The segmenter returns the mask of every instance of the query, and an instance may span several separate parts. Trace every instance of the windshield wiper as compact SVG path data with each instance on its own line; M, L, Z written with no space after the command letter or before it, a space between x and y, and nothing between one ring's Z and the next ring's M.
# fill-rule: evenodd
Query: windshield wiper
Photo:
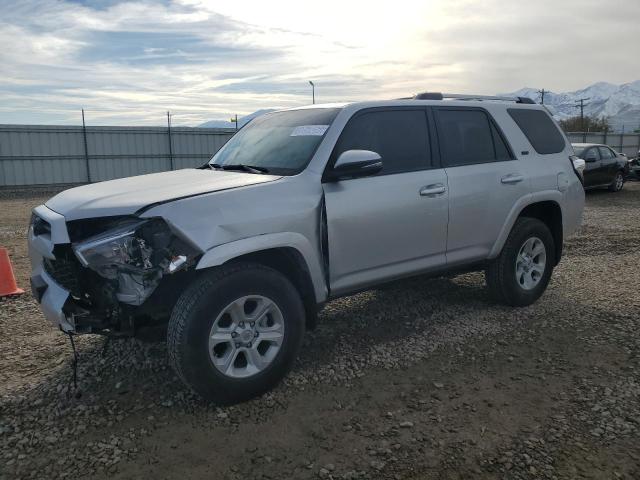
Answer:
M252 173L256 173L265 174L269 172L268 168L258 166L254 166L243 164L212 164L208 164L213 168L225 170L237 170L244 171Z

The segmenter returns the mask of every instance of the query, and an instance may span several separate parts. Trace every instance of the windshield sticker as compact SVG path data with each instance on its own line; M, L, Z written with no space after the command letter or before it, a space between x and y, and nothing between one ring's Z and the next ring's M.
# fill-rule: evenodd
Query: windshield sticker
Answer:
M329 126L330 125L305 125L301 126L298 126L294 128L290 136L321 136L325 133Z

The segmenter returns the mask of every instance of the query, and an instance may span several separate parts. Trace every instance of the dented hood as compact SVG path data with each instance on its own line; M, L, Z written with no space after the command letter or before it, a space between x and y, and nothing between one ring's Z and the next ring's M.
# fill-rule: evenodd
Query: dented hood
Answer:
M277 180L282 177L240 172L203 169L184 169L180 170L124 178L76 187L62 192L46 202L47 207L63 216L68 220L96 217L132 214L145 207L195 195L248 186Z

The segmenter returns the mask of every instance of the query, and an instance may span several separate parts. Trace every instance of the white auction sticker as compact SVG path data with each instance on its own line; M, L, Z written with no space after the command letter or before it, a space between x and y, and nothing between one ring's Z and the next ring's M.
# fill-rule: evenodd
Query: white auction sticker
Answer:
M294 128L290 136L322 136L325 132L328 129L329 125L305 125L301 126L298 126Z

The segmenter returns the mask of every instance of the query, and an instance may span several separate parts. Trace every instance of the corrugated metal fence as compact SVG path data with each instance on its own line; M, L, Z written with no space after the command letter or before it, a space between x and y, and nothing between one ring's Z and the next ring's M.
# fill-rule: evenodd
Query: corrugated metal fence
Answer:
M640 134L636 133L632 134L603 133L581 132L571 132L566 134L572 143L595 143L608 145L615 150L621 153L625 153L630 158L635 158L640 150Z
M198 166L203 164L231 138L234 130L174 127L170 129L159 127L92 127L60 126L0 125L0 186L43 185L93 182L148 173Z
M87 127L85 132L81 126L0 125L0 186L45 185L83 183L202 165L234 134L233 130L176 127L170 130L162 127ZM640 134L612 134L572 132L567 134L571 142L604 143L632 158L636 156L640 147Z

